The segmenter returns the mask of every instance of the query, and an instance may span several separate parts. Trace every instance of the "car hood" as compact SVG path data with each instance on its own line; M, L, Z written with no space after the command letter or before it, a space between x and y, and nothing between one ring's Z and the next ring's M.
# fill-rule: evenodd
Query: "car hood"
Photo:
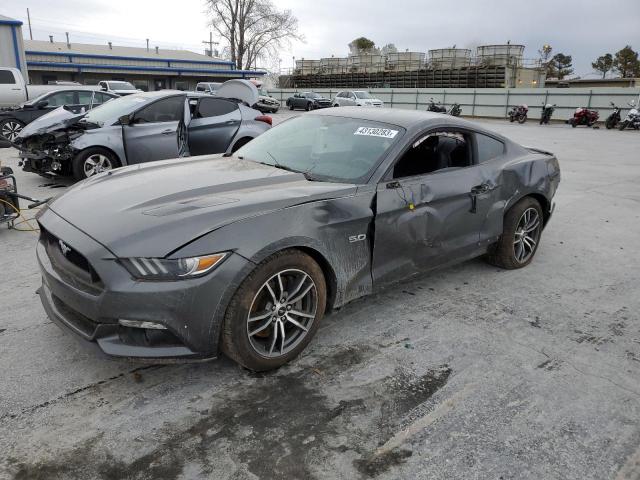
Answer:
M21 131L16 139L24 139L33 135L38 135L63 128L67 128L74 124L83 117L84 117L86 113L76 114L62 107L60 107L40 117L26 125Z
M304 175L249 161L215 155L163 161L125 167L90 178L78 184L48 205L52 211L103 245L118 257L164 257L197 238L233 222L304 203L355 194L356 185L307 181Z

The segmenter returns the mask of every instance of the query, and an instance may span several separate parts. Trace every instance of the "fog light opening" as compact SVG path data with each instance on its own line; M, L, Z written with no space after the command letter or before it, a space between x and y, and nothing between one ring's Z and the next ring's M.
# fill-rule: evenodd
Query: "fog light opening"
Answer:
M121 326L133 328L147 329L162 330L166 330L167 327L159 323L147 321L143 321L126 319L119 319L118 322Z

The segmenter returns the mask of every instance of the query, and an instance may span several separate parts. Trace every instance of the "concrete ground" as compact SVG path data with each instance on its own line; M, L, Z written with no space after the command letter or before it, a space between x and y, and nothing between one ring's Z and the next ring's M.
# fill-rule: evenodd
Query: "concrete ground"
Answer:
M48 320L35 293L40 281L34 253L36 233L0 230L0 478L210 479L355 479L639 479L640 470L640 133L488 121L484 124L524 144L556 152L563 172L555 213L532 265L519 271L504 271L475 260L410 281L350 305L325 319L310 347L292 364L269 374L251 374L224 358L203 364L154 366L99 357ZM45 197L63 192L42 178L17 171L19 187L24 194ZM2 163L16 167L17 159L13 149L0 152ZM278 122L290 113L275 114Z

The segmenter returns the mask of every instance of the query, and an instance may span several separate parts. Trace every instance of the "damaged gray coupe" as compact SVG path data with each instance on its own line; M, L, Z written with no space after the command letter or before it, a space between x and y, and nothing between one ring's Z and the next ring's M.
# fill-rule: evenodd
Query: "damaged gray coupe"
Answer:
M72 175L78 180L122 166L173 158L234 151L271 127L271 118L250 107L258 100L258 91L252 83L244 80L233 80L223 83L215 97L199 93L166 90L134 94L113 100L86 113L79 114L67 108L61 107L27 125L14 140L14 146L18 147L23 170L41 174Z
M36 250L44 281L39 294L49 318L112 356L198 359L215 358L221 351L250 370L267 370L280 366L297 356L313 338L325 314L386 285L432 269L484 255L490 263L508 269L523 268L533 260L553 209L553 198L560 180L559 163L552 153L520 145L468 121L426 112L351 107L313 112L287 121L245 145L234 154L155 162L118 169L89 178L53 201L39 216L41 237Z

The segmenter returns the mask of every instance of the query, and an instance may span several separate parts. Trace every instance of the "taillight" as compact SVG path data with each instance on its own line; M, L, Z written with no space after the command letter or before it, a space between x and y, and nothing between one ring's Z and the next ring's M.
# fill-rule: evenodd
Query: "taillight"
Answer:
M258 121L266 123L270 125L272 125L272 117L267 115L262 115L255 118L255 121Z

